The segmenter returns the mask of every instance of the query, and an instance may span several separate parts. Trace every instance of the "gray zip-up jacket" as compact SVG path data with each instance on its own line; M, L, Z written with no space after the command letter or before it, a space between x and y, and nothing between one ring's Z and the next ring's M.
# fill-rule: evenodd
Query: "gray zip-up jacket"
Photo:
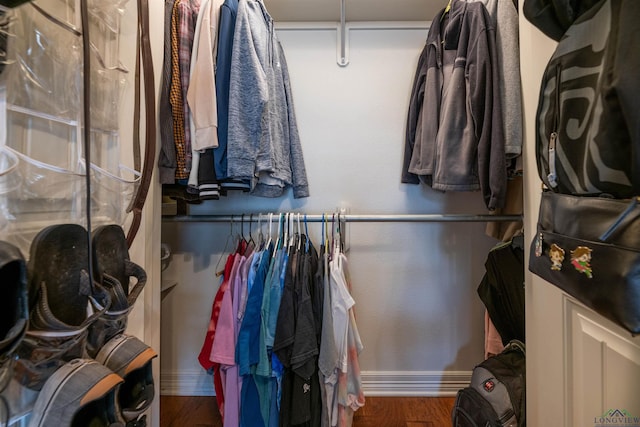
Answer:
M229 92L229 122L227 156L229 177L237 179L250 180L252 184L252 194L265 197L280 197L288 186L292 186L294 198L308 197L309 191L304 160L295 115L287 66L283 51L274 31L273 22L261 0L246 0L239 3L231 62L231 76Z
M481 190L488 210L504 207L507 178L504 135L500 97L497 82L499 78L496 59L495 28L483 4L454 1L449 12L445 15L443 10L435 17L427 38L423 101L413 149L407 172L420 176L436 190L447 191L468 191Z

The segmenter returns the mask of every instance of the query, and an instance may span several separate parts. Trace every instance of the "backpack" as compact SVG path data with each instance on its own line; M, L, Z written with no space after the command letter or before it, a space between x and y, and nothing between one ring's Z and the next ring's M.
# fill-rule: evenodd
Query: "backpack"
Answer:
M640 27L637 17L640 12L640 5L635 1L601 0L586 10L569 25L549 61L543 74L536 119L536 156L538 173L547 188L551 191L578 196L595 196L604 194L614 198L629 198L637 195L640 188L640 121L636 63L640 63L640 56L629 36L637 33Z
M458 391L452 411L452 427L522 427L526 425L525 406L525 348L523 343L517 340L511 340L500 354L488 358L475 367L472 373L470 386Z
M640 64L640 0L586 0L582 2L571 0L527 0L533 10L524 13L538 28L548 28L550 12L570 18L564 22L564 30L543 74L536 116L536 156L538 173L544 185L539 210L536 236L531 243L529 270L573 297L596 312L626 329L634 335L640 333L640 234L633 231L640 227L640 87L638 79ZM559 6L550 9L543 4Z

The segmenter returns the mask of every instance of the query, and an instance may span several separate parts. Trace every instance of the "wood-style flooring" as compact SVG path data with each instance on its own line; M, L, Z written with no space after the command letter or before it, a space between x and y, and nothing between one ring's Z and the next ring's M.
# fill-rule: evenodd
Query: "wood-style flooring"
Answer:
M447 427L452 425L450 415L454 401L454 397L367 397L365 406L355 413L353 427ZM202 397L160 396L160 427L222 427L222 422L216 407L215 396Z

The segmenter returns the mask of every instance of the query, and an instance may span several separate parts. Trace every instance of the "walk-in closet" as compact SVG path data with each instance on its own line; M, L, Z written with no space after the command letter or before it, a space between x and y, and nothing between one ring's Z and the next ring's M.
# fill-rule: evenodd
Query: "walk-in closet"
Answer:
M425 184L415 185L401 183L408 108L418 60L434 18L449 2L370 3L350 0L330 4L265 1L286 58L309 186L309 198L294 198L290 189L282 198L266 199L239 192L200 203L190 201L164 206L174 211L162 221L162 240L171 255L162 276L167 289L161 301L161 392L165 395L213 395L213 378L198 364L197 355L203 345L206 327L220 278L216 276L228 253L227 236L253 237L268 232L268 214L302 214L304 228L314 245L322 241L322 216L337 218L339 213L363 221L346 221L344 231L356 313L363 349L359 355L364 396L452 396L469 381L472 368L486 356L485 308L476 291L483 278L488 254L500 241L486 233L488 221L456 221L454 216L481 216L490 214L480 192L437 191ZM584 307L527 271L525 258L524 292L527 303L527 414L530 425L583 424L606 412L601 406L637 408L626 391L609 395L602 391L585 390L583 372L599 372L603 391L616 381L628 384L628 374L637 377L638 341L597 315L583 324ZM522 101L524 250L528 252L536 227L540 190L534 142L541 75L556 45L524 18L520 1L518 42L511 54L519 55ZM625 361L617 371L605 354L619 354ZM441 220L412 218L422 214L442 216ZM597 411L588 408L593 399L600 399ZM390 217L388 221L375 221L377 215ZM591 351L593 345L601 345L602 353ZM304 214L315 220L304 223Z
M604 426L624 418L629 426L640 425L640 340L625 328L528 270L530 258L536 256L541 188L537 143L542 79L562 37L554 39L524 16L525 6L541 11L536 20L574 10L570 0L131 0L87 1L93 39L92 133L83 134L81 5L85 0L31 0L22 5L0 0L0 56L0 100L0 151L34 157L31 167L51 163L55 172L85 163L84 138L93 141L94 161L132 185L131 191L105 200L104 209L114 208L124 231L140 226L128 249L129 261L146 271L146 286L129 313L126 332L145 355L155 396L126 425L162 426L159 397L206 397L227 427L291 421L321 425L311 401L325 403L332 425L348 425L351 416L375 398L453 398L471 382L474 367L505 347L496 326L526 343L526 421L529 426ZM331 321L345 326L341 340L350 377L322 384L323 401L311 383L273 373L291 368L273 361L295 352L273 335L270 347L242 321L268 329L275 313L263 312L269 283L287 284L287 261L296 259L290 274L308 285L327 284L342 293L339 307L326 304ZM443 40L450 72L465 89L476 87L474 102L442 104L449 96L433 87L417 90L424 52L431 28L448 29L448 43L463 26L448 28L449 18L469 7L496 33L484 52L473 58L494 74L480 85L469 84L469 70L453 72L463 62ZM44 207L36 215L16 216L13 194L25 184L12 179L14 155L0 156L0 239L17 245L28 262L31 240L46 223L98 226L102 217L85 215L85 172L77 170L74 210L47 203L47 194L19 198L22 207ZM453 107L469 108L469 115L451 123L441 148L455 160L430 170L430 147L416 144L415 134L432 130L425 111L436 111L451 119ZM491 277L516 269L516 315L491 322L485 299ZM1 392L0 425L27 426L38 395L12 386ZM583 1L605 23L616 29L619 8L638 11L632 0ZM148 151L153 149L152 176L142 211L131 210ZM11 48L16 27L31 37L17 43L35 62L15 75ZM239 335L266 348L268 371L235 343ZM498 150L450 144L468 138L490 141L492 127L507 143ZM291 371L321 373L323 367L306 363L322 353L320 338ZM570 35L594 37L586 49L601 50L608 33L579 25ZM557 83L599 73L598 64L558 71ZM287 140L272 157L244 150L253 143L275 144ZM301 389L282 412L281 377ZM242 29L240 39L220 37L223 16ZM312 297L304 305L311 308L317 295L297 284L289 302L297 311L299 295ZM243 43L242 50L220 59L217 42ZM572 94L590 106L593 78ZM516 254L509 266L494 263L495 253L506 248ZM476 175L480 175L447 188L440 176ZM39 83L63 85L49 97L35 90ZM19 26L24 18L41 20L41 33ZM402 419L407 426L435 425L433 419ZM502 105L501 123L478 103L485 106ZM222 79L229 87L222 105L215 85ZM52 49L48 32L68 42ZM219 330L237 334L227 341L217 340ZM248 282L261 274L260 293ZM244 148L219 149L233 139ZM326 404L326 393L336 393L336 405ZM501 60L491 63L493 49L501 49ZM504 182L490 172L505 168ZM233 389L238 401L220 399ZM186 414L178 426L194 425ZM639 44L638 36L629 34L630 45ZM574 119L571 130L584 130ZM572 24L559 20L549 27ZM185 67L184 58L199 66ZM191 78L199 83L188 91Z
M420 52L424 45L431 20L444 4L408 5L385 11L349 1L322 6L326 17L303 6L268 1L263 3L273 18L275 30L285 53L308 183L309 197L296 198L293 190L288 189L283 196L271 199L231 190L226 196L193 204L192 200L175 201L176 216L163 216L162 240L172 255L161 277L168 287L161 302L161 393L168 395L212 395L215 381L198 361L221 276L228 253L234 251L239 236L257 240L260 233L277 239L279 227L272 215L292 213L292 232L302 231L318 249L323 243L323 230L340 228L348 261L355 315L363 347L359 355L364 395L403 396L454 396L461 385L468 381L470 370L485 354L485 310L475 291L484 275L487 253L500 241L485 234L490 215L480 192L436 191L427 186L401 183L408 104ZM521 211L515 210L510 220L519 220Z

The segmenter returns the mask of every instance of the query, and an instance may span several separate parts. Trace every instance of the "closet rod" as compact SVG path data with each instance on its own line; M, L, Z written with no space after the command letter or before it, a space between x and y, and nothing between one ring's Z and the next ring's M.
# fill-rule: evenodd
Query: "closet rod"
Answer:
M363 215L351 214L340 214L339 219L348 222L505 222L522 221L522 215L456 214L367 214ZM214 222L218 223L225 222L240 222L243 220L246 222L258 222L259 218L258 212L253 214L235 215L170 215L162 216L162 222ZM323 222L323 214L308 215L306 217L307 222ZM324 218L331 221L339 215L332 213L325 213ZM264 222L268 219L268 214L263 213L261 221ZM301 220L305 220L305 214L300 213ZM298 212L292 212L296 218ZM275 214L272 217L277 218Z

